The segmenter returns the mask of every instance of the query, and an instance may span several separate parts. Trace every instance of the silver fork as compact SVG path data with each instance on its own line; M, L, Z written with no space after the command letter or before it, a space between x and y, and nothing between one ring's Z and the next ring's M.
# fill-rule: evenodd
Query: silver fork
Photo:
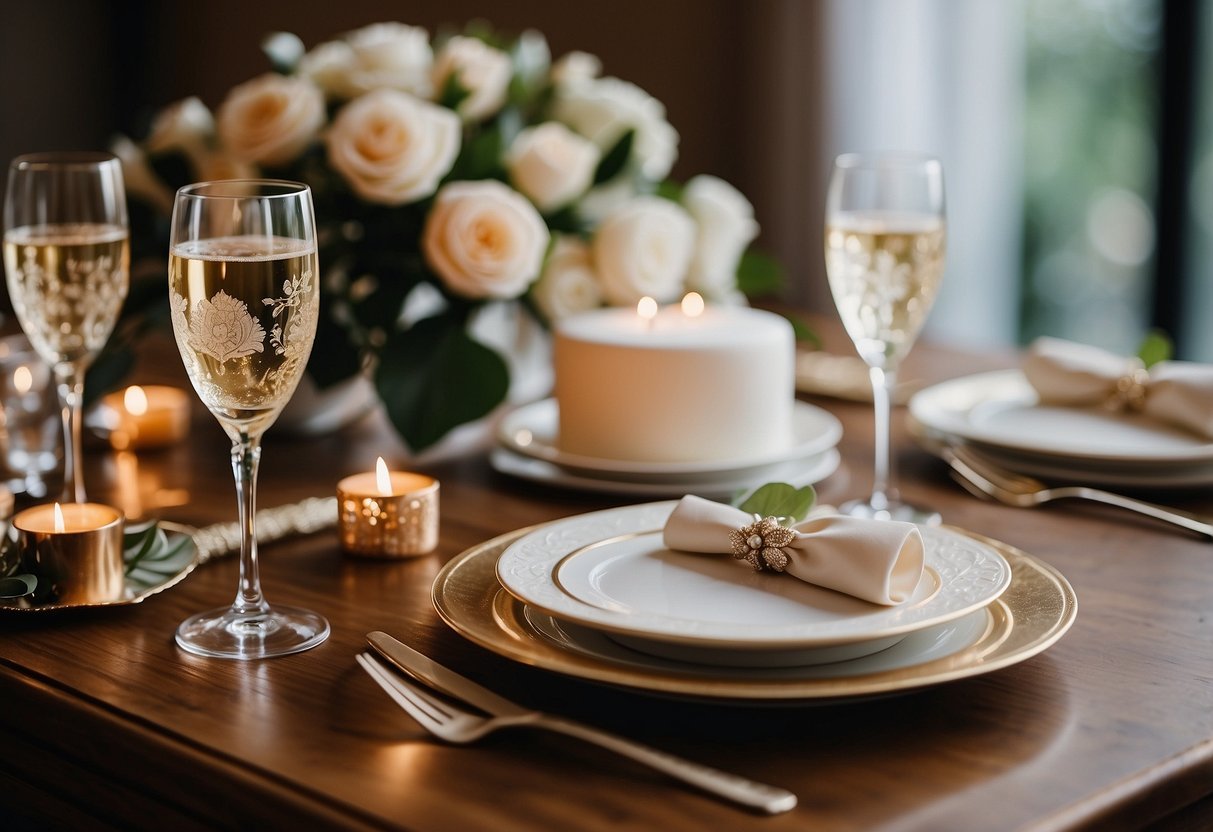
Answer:
M1083 486L1050 487L1035 478L1005 470L967 448L959 445L945 445L940 448L941 455L949 464L957 481L976 496L991 498L1008 505L1020 507L1030 507L1060 499L1072 498L1089 500L1129 510L1213 538L1213 523L1181 510L1169 508L1094 488Z
M791 792L753 781L677 757L560 717L519 707L517 713L495 716L483 716L461 708L444 699L440 699L398 676L372 655L364 653L356 656L356 660L390 697L426 730L446 741L458 744L471 743L498 729L519 726L548 729L596 744L716 795L771 814L785 812L795 807L798 799Z

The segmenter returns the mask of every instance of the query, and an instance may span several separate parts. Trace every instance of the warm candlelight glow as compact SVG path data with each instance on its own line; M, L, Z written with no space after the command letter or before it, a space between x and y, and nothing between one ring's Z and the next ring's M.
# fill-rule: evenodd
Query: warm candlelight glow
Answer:
M54 505L54 529L55 533L63 533L66 531L64 518L60 504L57 501Z
M643 296L639 301L637 305L637 314L645 322L651 322L658 312L658 305L655 299L648 296Z
M23 365L16 368L13 377L13 383L14 387L19 394L23 395L29 392L33 385L33 377L30 369Z
M147 396L143 389L137 385L126 388L123 401L126 411L134 416L142 416L146 414L148 410L148 401Z
M689 292L683 298L681 302L681 309L684 315L690 318L697 317L702 314L705 308L705 303L703 298L698 292Z
M376 485L379 492L380 496L391 496L393 492L391 479L387 465L382 457L378 457L376 467Z

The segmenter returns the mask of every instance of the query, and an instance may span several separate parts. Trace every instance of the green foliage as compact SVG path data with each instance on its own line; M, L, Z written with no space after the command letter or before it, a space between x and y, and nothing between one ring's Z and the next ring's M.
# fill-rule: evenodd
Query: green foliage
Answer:
M792 522L799 522L807 516L816 499L815 489L810 485L798 488L786 483L768 483L757 489L737 507L743 511L763 517L785 518Z
M625 132L619 139L602 157L594 173L593 182L596 186L609 181L622 172L626 166L630 156L635 137L635 130L633 129Z
M499 354L471 338L465 330L466 312L454 309L447 313L422 320L408 329L391 335L381 352L375 382L392 423L415 452L434 444L456 426L483 417L505 398L509 385L508 366Z
M1138 349L1137 355L1148 369L1159 362L1170 360L1174 352L1174 345L1170 337L1161 330L1155 329L1148 332Z
M737 281L738 289L749 297L763 296L774 294L782 287L784 280L783 268L774 259L748 249L742 256L737 271Z

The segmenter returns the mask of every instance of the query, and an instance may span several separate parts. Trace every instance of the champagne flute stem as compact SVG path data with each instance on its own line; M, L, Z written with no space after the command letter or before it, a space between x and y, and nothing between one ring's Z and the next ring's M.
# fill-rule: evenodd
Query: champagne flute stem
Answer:
M233 443L231 456L238 503L238 519L241 535L240 560L240 575L237 595L232 607L232 612L244 615L257 615L269 612L269 606L263 598L260 586L258 557L255 530L255 503L257 475L261 453L260 437L251 437L242 431L239 439Z
M876 511L884 511L897 502L894 462L890 450L891 424L891 395L896 383L896 369L871 366L869 372L873 391L874 413L874 478L870 504Z
M82 368L73 363L62 363L54 367L60 401L64 438L64 483L61 501L82 503L87 501L83 479L82 449L81 445L84 375Z

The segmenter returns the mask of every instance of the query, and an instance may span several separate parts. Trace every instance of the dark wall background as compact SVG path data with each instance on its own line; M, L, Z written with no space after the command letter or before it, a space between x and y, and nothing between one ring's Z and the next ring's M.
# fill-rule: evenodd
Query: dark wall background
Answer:
M150 0L5 0L0 5L0 160L39 150L105 147L116 132L140 137L153 111L185 96L196 95L214 109L232 86L268 69L258 44L269 31L293 31L309 47L347 31L376 21L395 20L436 30L481 18L508 32L534 28L545 34L555 57L577 48L600 56L606 73L632 81L661 100L681 138L675 179L708 172L733 182L751 198L763 228L762 247L782 260L790 273L789 298L805 301L819 296L821 264L820 76L816 44L821 15L818 3L795 0L497 0L395 0L199 0L185 3Z

